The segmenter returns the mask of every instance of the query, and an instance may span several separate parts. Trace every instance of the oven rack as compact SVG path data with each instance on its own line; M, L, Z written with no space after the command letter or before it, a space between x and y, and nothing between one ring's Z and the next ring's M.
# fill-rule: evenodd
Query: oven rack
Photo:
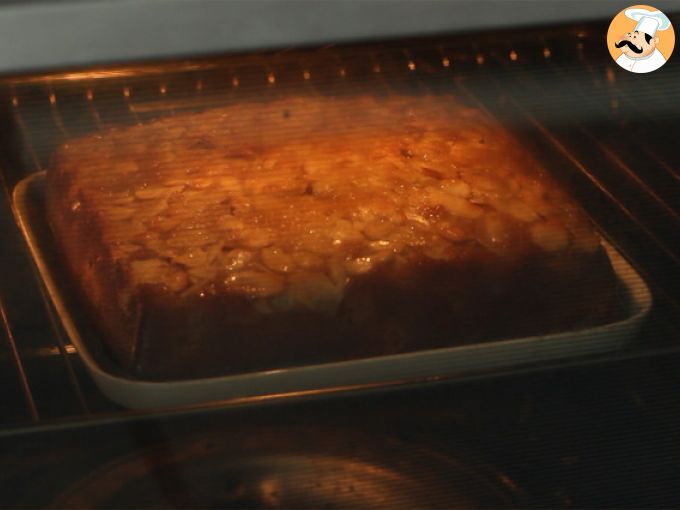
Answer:
M674 243L680 224L680 152L672 140L680 122L680 103L677 91L680 67L669 62L653 85L616 68L602 43L602 25L588 25L480 38L474 46L464 39L441 38L355 47L327 47L316 50L286 51L273 54L67 73L41 77L10 78L0 82L0 116L10 119L12 131L23 151L14 152L2 143L2 183L6 194L0 202L0 217L12 217L11 191L20 178L48 167L50 151L63 139L87 131L104 130L113 125L142 122L150 118L259 96L272 97L295 89L306 94L342 93L364 89L391 95L403 90L426 93L447 89L466 98L519 128L556 158L566 161L564 176L608 239L626 255L649 282L655 296L655 309L636 347L627 352L571 363L588 364L642 356L659 356L679 350L680 330L680 253ZM69 344L43 287L36 274L15 223L0 224L0 233L9 240L0 253L15 251L8 272L16 272L22 281L10 284L0 278L0 377L3 381L0 435L121 420L140 419L153 414L187 413L253 403L246 399L182 408L136 411L120 409L102 396L89 378L75 348ZM24 302L32 305L30 321L13 307L15 290L20 287L30 295ZM640 90L650 101L640 104ZM527 367L525 371L548 369L544 367ZM659 124L667 129L659 134Z

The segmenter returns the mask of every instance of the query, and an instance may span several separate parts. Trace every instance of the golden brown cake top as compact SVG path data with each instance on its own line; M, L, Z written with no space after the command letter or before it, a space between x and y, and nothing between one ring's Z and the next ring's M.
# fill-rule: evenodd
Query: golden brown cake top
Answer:
M262 311L299 307L332 311L351 279L387 264L398 266L433 261L454 263L483 248L491 256L506 260L534 253L594 252L600 242L576 205L546 176L545 172L500 126L477 109L465 107L449 96L376 98L363 96L348 98L300 98L236 105L194 114L181 115L71 141L58 151L53 170L69 175L68 201L74 214L95 214L113 260L127 269L130 287L149 284L171 293L237 292L259 300Z

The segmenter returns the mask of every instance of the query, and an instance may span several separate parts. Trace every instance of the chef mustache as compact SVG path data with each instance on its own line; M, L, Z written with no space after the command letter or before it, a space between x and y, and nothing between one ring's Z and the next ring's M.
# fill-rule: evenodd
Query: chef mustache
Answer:
M624 46L628 46L634 53L638 54L642 53L643 49L636 46L631 42L625 39L615 43L616 48L620 48Z

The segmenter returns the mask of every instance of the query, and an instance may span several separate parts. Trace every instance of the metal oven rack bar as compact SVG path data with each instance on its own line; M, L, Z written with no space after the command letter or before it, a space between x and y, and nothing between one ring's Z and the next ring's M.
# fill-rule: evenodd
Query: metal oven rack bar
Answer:
M26 86L12 82L8 88L6 110L17 129L23 145L25 169L21 176L0 173L7 203L11 205L11 191L19 177L46 167L45 131L57 140L84 129L103 131L114 122L134 124L156 115L172 115L183 109L199 109L221 101L233 101L252 90L274 97L282 90L296 88L306 94L326 94L368 88L390 95L399 87L425 93L445 89L464 95L496 114L502 110L518 116L576 168L581 179L604 205L593 208L592 215L606 233L611 225L601 219L610 213L626 220L625 228L632 231L626 243L616 232L611 239L630 255L660 298L659 329L666 338L680 339L680 326L672 319L680 309L679 285L680 257L668 233L680 226L680 175L675 164L679 153L654 141L646 127L634 121L633 115L646 115L625 87L627 77L615 72L610 61L588 57L588 50L601 42L597 32L571 28L554 37L533 35L525 40L471 44L446 40L402 46L387 44L356 51L331 47L305 53L285 52L264 56L256 61L232 59L216 66L182 64L175 70L161 66L141 78L131 72L73 73L30 84L30 101L42 100L41 112L50 111L36 119L35 111L24 110ZM0 279L0 320L7 350L0 348L0 366L12 366L21 398L19 417L5 423L0 418L0 435L78 424L142 418L150 412L121 410L100 395L82 366L75 348L69 344L36 272L28 284L39 293L42 309L36 311L48 325L37 345L27 333L14 324L7 291ZM551 97L546 78L561 81L581 94L586 89L596 96L588 104L595 107L621 131L611 135L579 123L559 102L551 106L548 100L527 100L531 97ZM636 169L640 159L617 158L616 135L631 140L633 132L642 140L643 154L650 156L643 176ZM616 356L652 356L678 349L677 342L664 342ZM62 114L62 94L64 102L78 96L84 115L76 126ZM158 410L153 413L181 413L245 402L221 402L196 408ZM663 82L668 95L680 74L672 68ZM49 398L50 393L71 402L67 410ZM674 110L666 121L678 126L680 112ZM98 86L113 77L116 91ZM580 152L576 146L586 140L593 150ZM51 364L52 379L38 365ZM550 122L551 116L560 115L564 126ZM23 246L14 231L15 246ZM36 390L51 385L51 392ZM179 88L172 80L180 75Z
M39 421L39 415L26 373L17 345L12 332L3 302L0 299L0 316L5 332L6 337L11 351L11 357L17 372L23 394L30 417L33 422Z

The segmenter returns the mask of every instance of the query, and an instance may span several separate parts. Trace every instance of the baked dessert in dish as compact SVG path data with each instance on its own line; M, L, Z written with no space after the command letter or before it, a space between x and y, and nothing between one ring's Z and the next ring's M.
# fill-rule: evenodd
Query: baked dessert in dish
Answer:
M56 151L48 175L47 202L50 224L64 259L106 347L124 371L136 377L160 380L218 375L350 359L567 330L608 321L614 307L614 276L597 234L576 203L547 174L545 170L492 118L447 96L377 98L370 96L302 98L245 103L171 117L69 140Z

